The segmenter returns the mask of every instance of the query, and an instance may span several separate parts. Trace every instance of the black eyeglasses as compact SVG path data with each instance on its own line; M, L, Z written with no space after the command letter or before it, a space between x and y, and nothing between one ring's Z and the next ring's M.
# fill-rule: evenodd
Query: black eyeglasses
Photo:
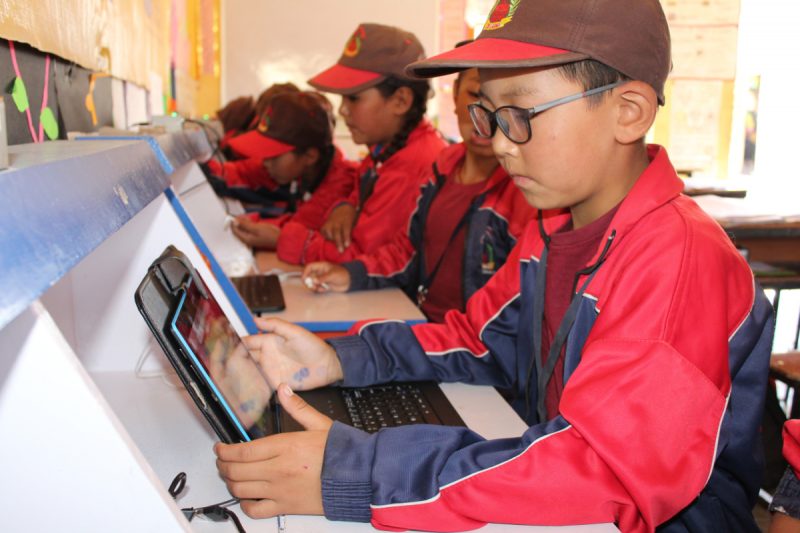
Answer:
M523 108L515 106L503 106L492 111L478 103L469 104L468 108L472 121L479 136L485 138L492 138L498 127L508 139L517 144L523 144L529 141L532 135L531 121L534 116L548 109L586 97L608 91L626 82L620 81L614 83L554 100L531 108Z
M196 516L201 516L216 522L223 522L231 519L239 533L246 533L237 515L227 507L239 503L239 498L233 498L222 502L207 506L196 508L182 508L181 511L189 522ZM179 472L175 477L168 488L169 493L176 501L178 496L184 489L187 475L183 472Z

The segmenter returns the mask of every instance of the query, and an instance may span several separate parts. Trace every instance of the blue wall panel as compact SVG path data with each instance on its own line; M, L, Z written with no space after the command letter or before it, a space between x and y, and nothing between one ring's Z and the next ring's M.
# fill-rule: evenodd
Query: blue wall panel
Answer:
M41 156L43 163L0 172L0 295L0 329L55 283L68 271L168 187L170 180L146 142L124 143L98 143L89 150L82 146L74 150L76 156L69 156L74 142L36 144L36 151L29 150L25 157L30 162Z

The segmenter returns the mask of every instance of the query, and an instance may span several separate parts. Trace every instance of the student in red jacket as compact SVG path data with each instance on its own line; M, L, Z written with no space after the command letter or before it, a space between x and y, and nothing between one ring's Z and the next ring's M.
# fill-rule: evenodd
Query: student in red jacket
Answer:
M772 307L725 231L688 196L664 148L644 143L665 96L664 87L671 65L669 26L659 0L501 0L478 38L472 43L408 67L416 75L436 75L478 66L481 82L480 103L470 107L476 129L492 141L496 156L537 213L503 268L468 301L466 313L448 313L444 324L415 325L385 320L359 324L356 335L323 340L295 325L276 319L258 321L267 334L247 338L247 344L278 391L282 407L308 430L276 435L241 444L216 446L219 471L250 516L323 513L330 519L368 522L385 530L464 531L495 523L550 525L614 523L623 533L758 532L752 513L763 468L759 431L763 413L772 340ZM329 419L292 392L334 383L349 386L430 379L499 386L515 392L514 407L529 427L517 438L487 439L467 428L421 424L387 428L371 434Z
M445 148L422 181L416 207L403 231L396 232L394 239L371 254L358 256L355 260L338 265L330 262L317 262L306 265L304 277L312 280L314 290L321 292L331 290L339 292L400 286L416 301L429 320L440 323L449 309L463 310L467 299L478 289L502 266L525 226L533 216L533 211L498 162L492 151L490 140L478 135L469 116L468 105L478 100L479 82L477 68L459 73L453 87L454 98L459 129L463 142Z
M309 80L309 84L320 90L343 95L339 111L351 133L354 142L369 146L369 155L361 162L358 180L351 196L334 207L320 231L292 221L283 227L277 249L279 259L297 265L322 260L342 262L373 251L391 240L398 228L405 224L413 208L420 178L428 169L445 144L436 131L424 117L430 90L429 82L409 78L404 71L406 64L424 56L424 50L415 35L397 28L375 24L361 24L348 41L337 64Z
M226 129L223 137L219 143L219 154L223 157L213 157L205 163L209 174L224 182L223 195L228 192L230 196L241 197L248 201L268 204L273 201L284 201L288 199L288 191L278 191L282 186L272 178L264 165L258 149L254 151L252 144L242 137L255 129L269 102L277 95L300 92L299 88L291 83L278 83L270 86L261 93L254 104L250 98L251 111L248 123L241 129ZM222 108L223 115L231 123L233 116L243 112L246 102L243 97L232 102L232 109ZM255 190L258 194L248 193Z
M243 215L237 218L232 227L234 234L243 242L255 248L274 249L278 241L282 226L291 221L315 228L320 228L331 207L349 195L353 188L356 176L356 165L344 159L333 144L329 116L316 97L304 92L295 92L274 96L266 107L255 129L237 137L238 145L262 162L265 169L279 186L291 185L289 213L276 218L262 220L256 215Z

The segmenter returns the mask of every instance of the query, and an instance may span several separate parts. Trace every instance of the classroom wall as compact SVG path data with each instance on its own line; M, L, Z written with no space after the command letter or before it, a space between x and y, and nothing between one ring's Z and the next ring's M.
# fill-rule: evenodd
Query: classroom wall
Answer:
M758 108L758 125L754 176L759 186L752 195L779 210L796 210L800 196L800 178L798 174L796 157L800 119L800 71L796 66L800 51L800 40L797 36L797 28L800 21L800 4L795 0L750 0L754 5L750 15L755 19L747 35L746 55L750 73L761 75L761 83Z
M279 0L222 0L222 55L221 98L222 104L241 95L257 95L271 83L291 81L303 88L307 88L306 80L336 62L346 41L360 22L374 22L397 26L412 32L419 38L429 55L439 50L438 38L440 0L350 0L344 1L314 0L287 2ZM357 156L360 149L347 144L348 134L341 123L337 129L337 141L350 156ZM428 109L433 116L436 112L434 99ZM339 106L339 97L330 95L335 106Z

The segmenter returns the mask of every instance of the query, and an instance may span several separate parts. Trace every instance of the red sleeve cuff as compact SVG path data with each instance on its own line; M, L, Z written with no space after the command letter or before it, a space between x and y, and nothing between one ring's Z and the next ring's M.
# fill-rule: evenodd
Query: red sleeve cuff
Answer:
M304 253L308 242L312 236L313 232L301 224L294 222L289 222L282 227L277 246L277 254L279 259L290 264L303 264L304 260Z

